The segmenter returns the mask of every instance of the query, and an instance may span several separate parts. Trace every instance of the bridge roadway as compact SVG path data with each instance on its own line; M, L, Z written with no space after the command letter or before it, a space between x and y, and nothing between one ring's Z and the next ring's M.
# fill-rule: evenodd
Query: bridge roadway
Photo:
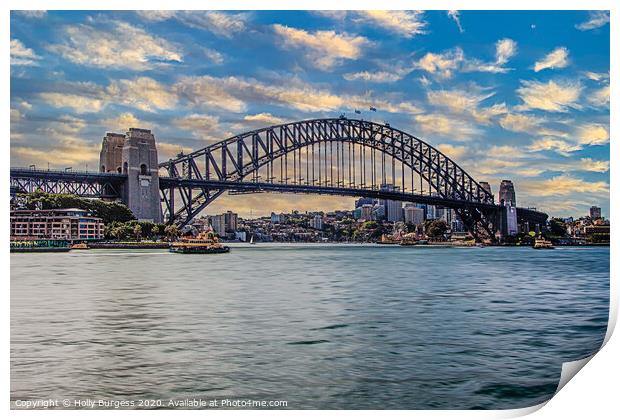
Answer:
M373 198L442 206L451 208L458 207L466 207L473 204L466 201L401 192L366 188L362 189L358 188L296 184L285 184L261 182L251 182L220 180L213 180L160 177L159 181L161 190L182 187L189 187L199 189L227 190L242 193L250 193L271 192L317 194ZM87 186L100 185L99 193L87 194L65 188L58 191L87 196L99 196L105 198L111 198L120 196L120 188L125 182L127 178L126 174L76 171L40 170L26 168L10 168L11 192L30 192L43 182L59 183L67 185ZM546 214L532 209L524 208L517 208L517 219L539 223L543 223L548 218ZM496 204L474 203L477 207L492 210L498 210L502 207ZM113 188L113 194L105 194L104 190L106 186Z

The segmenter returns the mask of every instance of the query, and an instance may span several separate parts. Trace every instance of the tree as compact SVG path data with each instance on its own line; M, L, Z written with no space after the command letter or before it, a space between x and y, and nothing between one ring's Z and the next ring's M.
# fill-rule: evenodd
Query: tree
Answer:
M151 233L153 237L156 237L160 233L158 224L157 226L156 224L151 230Z
M176 238L178 235L178 229L176 225L168 225L164 230L164 232L167 238L171 240Z
M142 233L142 227L138 224L137 223L133 229L133 232L135 236L136 240L140 240Z
M555 236L565 236L567 231L566 225L561 219L553 218L552 218L549 223L550 227L550 233Z
M70 194L51 194L38 190L29 194L22 194L21 197L25 198L24 204L27 209L49 209L72 208L77 208L88 211L96 217L100 217L106 225L113 222L126 222L135 219L130 209L122 203L110 202L98 199L86 199Z
M448 229L447 223L440 219L436 219L431 221L427 221L425 224L425 232L428 237L433 238L437 238L441 237L445 234Z

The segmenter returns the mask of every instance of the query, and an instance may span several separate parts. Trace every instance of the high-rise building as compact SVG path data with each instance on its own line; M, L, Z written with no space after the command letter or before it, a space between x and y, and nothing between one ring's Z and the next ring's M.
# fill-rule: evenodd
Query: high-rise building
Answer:
M499 203L501 204L502 202L506 205L510 204L512 207L517 205L516 199L516 195L514 186L511 180L502 180L500 185L499 194Z
M211 225L216 233L220 236L226 236L227 233L231 233L237 231L237 221L238 217L237 214L231 211L227 211L226 213L218 215L211 216L210 221Z
M592 206L590 209L590 218L594 219L598 219L601 218L601 208L596 206Z
M483 181L479 183L481 187L487 191L492 195L493 194L492 191L491 187L489 183L485 181Z
M404 211L404 219L405 223L409 224L418 225L424 223L424 209L416 207L414 204L405 204Z
M402 201L386 200L381 200L381 204L385 206L386 219L392 222L403 221ZM400 189L392 184L383 184L379 187L381 191L395 192Z
M361 207L361 212L360 219L363 220L368 221L372 220L373 208L374 207L370 204L363 204Z

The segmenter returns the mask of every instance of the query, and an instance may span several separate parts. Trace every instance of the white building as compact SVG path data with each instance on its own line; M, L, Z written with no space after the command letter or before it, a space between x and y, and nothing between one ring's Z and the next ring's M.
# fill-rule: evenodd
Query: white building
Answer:
M310 226L315 229L320 230L324 229L323 228L323 217L319 215L315 215L310 221Z
M404 219L405 223L416 225L422 224L424 221L424 210L421 208L419 208L412 204L407 204L404 208Z

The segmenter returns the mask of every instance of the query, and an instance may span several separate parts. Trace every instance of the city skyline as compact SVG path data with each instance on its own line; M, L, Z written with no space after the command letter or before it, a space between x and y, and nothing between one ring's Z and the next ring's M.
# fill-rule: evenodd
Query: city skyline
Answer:
M44 166L48 159L71 167L96 169L101 139L107 131L125 132L130 127L153 129L162 161L183 150L191 151L244 131L276 123L345 113L360 118L386 121L437 146L480 181L489 181L496 199L501 179L512 179L520 205L535 206L553 216L586 215L592 205L600 206L605 217L609 214L609 16L603 12L318 12L69 12L11 13L11 164L15 166L34 164ZM218 198L205 212L218 213L231 208L242 215L291 210L327 210L352 207L353 198L300 195L260 194Z

